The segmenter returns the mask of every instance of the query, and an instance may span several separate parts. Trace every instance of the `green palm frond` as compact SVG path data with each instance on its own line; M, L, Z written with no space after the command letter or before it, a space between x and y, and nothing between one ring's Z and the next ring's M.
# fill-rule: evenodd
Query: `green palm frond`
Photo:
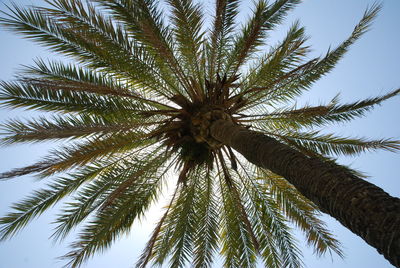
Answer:
M97 114L104 115L107 110L111 113L120 113L121 108L126 110L137 111L139 107L135 103L110 96L104 96L100 97L96 95L68 90L57 90L57 86L51 89L44 85L28 83L6 82L0 82L1 91L0 92L0 98L3 107L18 108L22 108L34 110L38 110L48 112L59 112L68 113L72 112Z
M111 156L117 153L122 153L136 149L141 150L147 145L157 142L148 138L148 135L144 135L137 131L132 131L127 133L121 133L118 135L112 135L108 137L94 138L88 139L86 143L76 143L68 145L52 151L35 164L21 168L14 169L8 172L2 173L0 175L0 179L5 179L34 173L38 173L40 177L46 177L75 168L85 165L98 159Z
M238 174L244 186L244 192L246 192L251 202L249 207L247 207L248 211L252 211L252 218L256 227L256 232L259 237L260 245L260 254L264 263L268 267L301 267L302 265L300 258L301 254L297 245L297 242L291 234L290 229L284 216L283 216L278 203L270 195L269 189L262 189L258 183L254 181L254 177L250 169L241 163L242 172Z
M235 39L233 43L233 47L227 61L225 68L225 73L235 75L239 69L252 55L261 45L265 44L265 39L267 36L267 31L272 30L275 26L281 22L287 12L300 2L297 0L280 0L268 5L268 2L261 0L256 3L253 16L243 28L240 34Z
M283 140L300 148L304 148L309 151L319 153L323 155L356 155L367 151L380 150L395 151L400 149L400 141L388 139L372 140L368 140L364 138L352 138L338 137L332 134L321 134L318 132L309 132L305 133L299 132L289 132L291 133L275 134L270 134L278 137Z
M169 28L164 26L161 12L158 10L156 1L150 0L132 0L128 1L108 0L95 0L102 5L109 8L112 12L114 17L122 22L130 35L137 41L144 46L149 53L154 57L155 63L164 79L169 85L171 90L177 94L188 94L187 90L191 86L186 75L185 75L179 62L174 53L174 46L173 33ZM186 86L186 91L182 91L182 86Z
M0 220L4 225L0 231L2 239L6 239L17 232L36 216L40 215L42 213L67 195L75 191L84 183L92 180L97 176L108 171L114 173L115 166L120 160L118 161L101 161L90 166L86 166L78 171L67 176L57 178L53 183L49 183L46 188L40 190L34 191L31 197L24 199L22 202L14 204L13 209L17 211L9 214Z
M169 212L177 201L173 196L169 207L161 219L155 230L153 232L152 236L147 245L138 263L137 267L145 267L150 260L155 265L161 265L165 262L169 255L171 247L170 243L170 239L172 235L173 231L173 224L174 222ZM180 189L175 189L178 191Z
M373 109L376 105L380 105L384 101L400 93L400 88L381 96L362 100L346 104L338 104L339 100L338 96L332 99L328 105L311 106L307 105L301 108L294 107L290 108L277 109L273 112L262 114L254 114L244 115L245 118L252 118L251 121L260 121L272 128L281 129L285 126L290 126L294 128L298 128L322 126L332 123L349 121L357 117L361 117L365 115L365 113Z
M208 68L208 80L214 80L221 71L223 60L228 53L229 46L233 38L233 27L235 23L235 19L238 13L239 13L238 8L239 0L216 0L215 15L209 39L207 46Z
M184 267L188 262L193 250L193 238L195 230L194 227L195 212L193 204L197 198L198 190L196 186L197 181L194 177L191 181L191 185L186 186L181 192L181 194L171 211L171 217L173 220L173 231L170 238L169 244L171 248L169 250L170 254L169 267Z
M114 29L114 24L109 20L96 13L96 9L91 6L87 8L78 1L57 0L52 4L59 9L40 8L28 10L14 6L8 18L3 18L0 23L17 32L44 45L52 50L72 57L88 67L95 68L123 79L134 85L138 85L149 88L156 92L166 95L164 84L165 82L154 62L154 58L143 49L141 45L128 38L128 34L122 29Z
M129 118L104 117L85 115L81 115L77 116L54 116L50 119L46 117L40 117L36 119L28 121L12 120L0 126L3 130L1 134L5 136L1 139L3 144L8 144L26 142L40 142L46 140L71 139L93 136L99 136L114 135L147 125L157 124L158 122L150 123L152 122L145 123L141 120Z
M171 202L156 228L141 258L137 264L137 267L144 267L150 260L156 264L161 264L170 253L170 267L183 267L194 254L195 262L197 267L210 267L212 260L212 256L215 252L217 248L218 230L217 214L215 202L212 202L213 198L209 199L213 192L211 188L209 176L198 176L201 171L197 170L187 176L191 179L190 185L185 186L181 189L179 185L177 186ZM179 196L175 197L179 189ZM208 180L197 181L203 178Z
M299 228L303 231L307 239L308 245L313 247L316 254L320 255L324 254L328 251L334 252L340 256L343 256L343 252L340 248L340 244L325 227L323 222L318 217L320 213L315 205L311 203L304 197L291 185L283 178L269 173L263 170L259 169L258 172L261 176L258 183L261 183L260 187L274 196L279 208L284 211L285 216Z
M193 238L193 242L194 246L193 251L193 263L194 267L212 267L213 259L214 255L217 253L219 236L218 232L219 228L218 204L215 192L215 186L210 173L208 173L200 179L199 185L198 202L196 202L194 225L195 232Z
M87 218L93 212L112 204L111 199L115 199L118 193L122 193L128 189L132 184L137 182L138 178L148 175L153 170L161 165L163 165L167 158L158 154L149 158L148 157L141 160L133 154L129 154L122 157L115 158L109 158L84 167L91 173L83 174L84 181L89 182L78 190L74 196L72 201L67 203L57 218L55 222L57 226L52 237L57 240L64 239L71 230ZM83 176L79 174L74 173L70 176L77 177Z
M264 83L260 83L254 87L249 89L248 91L258 93L256 100L252 105L255 106L267 102L273 104L291 100L300 94L304 90L309 88L313 83L332 70L338 62L348 50L350 46L368 30L371 23L376 16L380 9L380 5L373 5L365 12L363 17L353 31L349 38L336 48L331 51L328 51L323 58L316 58L304 63L297 64L290 69L274 76L272 81L267 79Z
M172 15L171 19L174 26L174 32L178 50L181 57L180 61L184 64L183 68L188 71L188 75L192 78L192 82L197 81L198 85L193 85L193 87L200 87L204 86L203 80L205 75L204 70L204 62L201 56L203 53L203 45L204 33L202 32L203 16L201 11L201 7L199 4L195 4L190 0L168 0L168 2L172 8ZM201 94L204 90L197 89L196 93Z
M195 178L189 185L185 186L178 185L175 187L184 187L179 190L179 195L175 198L167 211L165 218L160 221L161 224L157 233L151 239L153 251L149 257L154 264L162 264L170 254L169 267L183 267L188 261L191 256L193 248L194 222L194 212L195 214L193 203L195 202L198 189ZM189 174L190 177L193 174Z
M34 192L31 196L26 198L20 202L13 205L12 208L15 212L10 213L0 219L0 223L2 226L0 230L0 240L4 240L9 238L14 235L30 221L41 214L47 209L49 208L64 197L79 187L82 182L81 178L72 179L70 178L60 178L56 180L46 188Z
M254 8L253 15L246 25L242 28L242 32L237 36L235 36L232 46L233 48L228 56L228 61L225 63L224 70L225 73L231 73L234 75L239 68L245 61L249 55L254 51L256 47L262 44L262 41L265 36L266 27L264 27L264 16L267 10L268 6L266 1L258 1Z
M118 78L118 80L114 77L101 72L97 72L87 68L83 68L75 65L69 64L68 65L61 62L51 62L47 63L40 59L35 61L35 66L27 66L23 71L28 76L22 76L21 81L30 84L40 85L55 89L59 88L68 91L74 91L92 93L103 95L108 95L116 97L126 98L134 100L137 105L143 105L139 108L144 109L143 104L151 105L155 107L169 107L151 99L148 99L148 95L153 98L164 98L165 93L159 89L154 93L142 88L128 83L128 81Z
M134 182L127 186L125 191L119 193L117 197L110 203L97 210L93 220L87 223L79 235L79 240L71 245L72 250L63 257L69 261L67 265L78 266L96 251L103 250L108 247L120 236L128 232L134 220L142 216L146 210L157 197L156 193L160 190L163 174L159 174L152 172L145 172L140 176L136 177L137 173L135 171L127 177L134 176ZM159 169L158 165L155 169Z
M127 170L114 165L113 164L113 169L101 172L101 176L95 180L92 179L90 183L83 187L79 191L72 202L67 203L66 205L58 216L54 223L57 225L52 236L55 240L59 240L64 239L73 228L84 220L104 202L104 197L110 189L115 188L115 182L123 179Z
M136 262L136 267L139 268L146 267L146 266L152 257L154 258L155 254L154 248L155 248L157 240L158 242L160 232L163 232L162 227L164 227L164 222L169 214L171 208L173 203L175 202L175 198L178 192L179 188L180 187L175 187L175 190L173 195L172 196L168 206L165 209L165 211L154 230L146 246L137 263Z
M349 49L351 45L365 33L369 28L372 22L381 8L380 4L375 4L366 10L361 20L356 26L348 39L347 39L334 49L328 51L324 57L314 59L305 64L301 65L282 77L278 78L272 90L268 93L267 100L279 99L284 100L289 100L300 94L304 89L308 89L311 85L332 70Z
M222 220L221 240L222 246L221 253L224 258L224 267L255 267L256 257L257 252L252 237L252 231L249 229L247 224L243 220L245 216L242 213L240 201L234 192L233 187L236 187L232 180L229 187L225 182L224 174L219 175L219 183L221 188L222 202L221 214Z
M304 35L304 28L299 26L299 22L295 22L289 30L284 40L258 61L253 68L250 69L247 76L243 80L240 94L242 95L248 91L251 91L250 97L250 102L255 102L259 99L258 94L264 90L258 90L258 86L275 83L276 78L284 75L289 71L296 67L298 64L303 62L304 58L309 50L304 44L307 39Z

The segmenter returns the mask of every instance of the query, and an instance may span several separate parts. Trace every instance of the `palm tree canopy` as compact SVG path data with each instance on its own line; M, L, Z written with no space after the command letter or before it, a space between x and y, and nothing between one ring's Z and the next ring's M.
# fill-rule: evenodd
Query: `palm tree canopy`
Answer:
M130 230L132 223L142 218L167 185L174 185L174 191L136 266L169 262L170 267L183 267L190 262L195 267L210 267L217 252L223 255L225 267L254 267L258 259L267 267L302 267L301 253L291 232L291 224L304 232L307 242L319 256L329 251L342 255L339 243L326 228L319 218L319 209L283 178L267 170L256 167L230 148L211 137L209 128L213 121L224 119L246 128L260 131L305 154L329 162L337 155L353 155L379 149L394 151L400 149L398 140L343 137L320 130L331 123L346 122L362 116L385 100L399 94L399 89L381 96L344 104L336 97L326 104L297 107L290 104L324 75L330 72L357 39L367 30L381 6L374 5L367 9L349 37L322 57L310 59L305 31L298 21L293 23L283 40L277 44L269 44L268 35L300 1L296 0L257 1L247 22L238 28L234 23L239 11L239 0L216 0L214 14L207 18L200 3L188 0L167 0L165 10L154 0L48 0L49 7L23 8L13 4L0 20L1 25L70 58L71 63L37 60L33 66L27 66L14 82L0 82L2 107L22 108L46 112L43 116L28 120L12 119L2 125L2 144L29 143L53 140L68 140L64 144L34 164L2 173L0 179L5 179L30 174L49 181L47 186L13 206L14 211L0 219L0 239L4 240L15 234L30 221L64 198L69 197L56 221L54 239L62 240L79 224L81 231L65 257L67 266L77 267L95 253L110 247L115 240ZM343 166L354 174L360 173Z

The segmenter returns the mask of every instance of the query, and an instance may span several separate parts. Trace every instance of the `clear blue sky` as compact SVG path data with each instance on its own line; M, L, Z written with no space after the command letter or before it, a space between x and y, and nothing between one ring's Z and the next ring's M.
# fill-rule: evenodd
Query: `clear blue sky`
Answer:
M400 61L400 20L398 16L400 9L400 1L388 0L383 2L384 7L370 31L352 47L350 51L333 72L315 85L311 91L303 96L299 103L315 103L327 101L340 92L344 102L381 94L400 87L399 65ZM347 37L360 18L367 5L374 2L367 0L307 0L294 10L282 28L283 32L290 23L297 19L305 26L316 55L322 55L330 45L334 46ZM30 224L21 232L11 240L0 244L0 268L53 268L62 267L63 262L55 259L67 252L68 239L61 244L53 244L49 237L52 232L51 222L57 212L56 206ZM324 216L329 228L343 244L346 257L343 261L336 256L320 258L313 256L312 251L304 246L304 261L309 268L329 267L358 268L393 267L370 246L328 216ZM375 137L373 138L390 137L400 139L400 126L398 117L400 109L400 96L386 102L369 114L368 118L360 119L350 124L334 126L331 130L344 135ZM130 235L116 243L110 250L91 259L84 267L91 268L120 267L131 267L141 251L158 216L157 209L153 209L149 215L148 220L134 226ZM366 154L353 158L340 158L341 163L351 163L354 168L360 169L371 176L370 181L395 196L400 197L400 184L398 176L400 169L400 154L380 152ZM0 29L0 80L10 80L20 64L30 64L35 57L48 58L53 56L37 45ZM0 172L32 163L45 153L51 144L14 146L0 149ZM0 216L9 211L10 203L21 199L27 194L42 185L30 177L24 177L0 183ZM17 111L0 110L0 122L12 117L28 117L30 114ZM33 3L40 4L44 0L15 0L16 3L25 4ZM205 4L210 11L213 0L206 0ZM273 38L282 37L282 33L273 34ZM300 234L299 241L304 240ZM0 0L3 4L9 1ZM0 10L5 10L2 4Z

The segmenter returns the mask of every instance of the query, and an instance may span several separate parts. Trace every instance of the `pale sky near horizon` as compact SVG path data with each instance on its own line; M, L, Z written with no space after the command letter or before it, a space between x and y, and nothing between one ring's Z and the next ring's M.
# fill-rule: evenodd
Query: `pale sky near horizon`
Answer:
M400 61L400 0L385 0L383 4L383 8L370 31L351 47L350 51L331 73L320 81L300 99L298 103L327 103L340 91L343 103L382 94L400 87L399 65ZM313 55L323 55L330 46L334 47L347 37L361 17L366 7L375 2L371 0L306 0L291 12L278 33L273 34L271 39L282 37L288 26L298 18L305 27L313 49ZM61 268L65 262L55 259L68 252L68 243L74 240L72 236L60 244L54 244L49 237L54 226L50 224L57 212L57 206L29 224L26 228L10 240L0 243L0 268ZM369 246L361 239L343 227L335 220L328 216L323 216L329 228L342 243L346 258L342 260L336 256L318 258L312 255L312 250L304 245L304 236L298 235L300 244L304 249L304 262L308 268L359 268L386 268L393 267L373 248ZM339 134L361 137L400 139L400 95L376 108L363 119L356 119L353 123L333 126L329 130ZM109 250L90 259L83 267L88 268L119 268L132 267L144 246L156 220L160 217L158 210L154 208L149 214L148 219L141 224L135 224L130 235L117 241ZM363 154L353 158L340 158L339 162L351 164L354 168L364 171L370 176L369 181L379 186L392 195L400 198L400 184L398 176L400 169L400 154L381 151ZM53 58L54 54L50 54L37 44L5 31L0 27L0 80L10 80L20 64L31 64L36 57ZM10 146L0 149L0 172L32 163L45 153L50 148L50 144ZM27 176L0 183L0 217L10 210L11 203L22 199L34 189L38 189L42 183L37 183L32 177ZM12 111L0 109L0 123L12 117L28 118L30 114L17 110ZM14 0L23 6L30 3L41 4L44 0ZM207 10L211 10L213 0L204 1ZM0 4L0 10L4 10L4 5ZM0 0L4 4L9 0ZM214 267L219 268L218 262Z

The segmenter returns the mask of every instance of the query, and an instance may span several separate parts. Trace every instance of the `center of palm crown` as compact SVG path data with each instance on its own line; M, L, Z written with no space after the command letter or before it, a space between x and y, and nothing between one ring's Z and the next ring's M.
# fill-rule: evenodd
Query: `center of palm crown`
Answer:
M180 152L182 159L186 162L191 162L194 164L200 164L211 161L213 152L221 148L222 144L211 136L210 129L212 123L218 120L226 120L233 121L231 114L223 106L215 105L205 104L193 104L185 108L180 109L180 113L167 123L161 128L161 135L164 135L164 143L174 151Z
M239 124L232 115L247 103L242 96L232 94L237 85L233 83L238 79L236 75L228 79L225 74L223 77L217 76L214 82L205 80L204 91L188 90L193 93L191 96L185 96L178 94L169 99L180 107L177 112L160 130L160 134L165 138L164 143L174 151L180 152L182 159L186 162L190 162L195 165L210 162L212 162L213 154L218 153L222 146L222 144L211 136L210 129L214 121L221 120L226 120Z
M212 148L217 148L221 147L221 143L213 138L211 135L210 130L212 123L218 120L227 120L232 121L231 115L227 113L222 109L215 108L213 109L206 109L205 111L201 111L191 117L190 128L191 126L191 133L194 139L198 144L203 142L208 144Z

